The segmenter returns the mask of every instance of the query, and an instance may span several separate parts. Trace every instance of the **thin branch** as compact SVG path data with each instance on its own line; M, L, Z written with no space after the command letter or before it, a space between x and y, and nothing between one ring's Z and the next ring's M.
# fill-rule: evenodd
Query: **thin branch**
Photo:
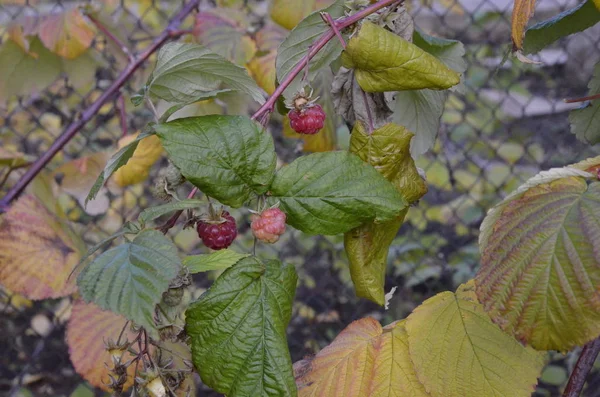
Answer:
M170 40L180 37L185 31L179 30L179 27L183 21L194 9L198 8L200 0L190 0L182 9L171 21L163 32L131 63L125 68L114 82L86 109L81 114L79 118L68 126L60 136L56 139L48 150L34 163L17 183L10 189L6 195L0 202L0 213L4 212L15 198L20 195L29 184L64 146L95 116L105 103L114 97L137 70L142 66L145 61L165 43Z
M371 135L374 129L374 123L368 100L367 94L364 90L360 89L360 91L361 91L367 114L368 122L369 135Z
M563 397L578 397L583 389L587 377L600 351L600 337L588 343L584 346L577 362L571 374L567 385L563 393Z
M251 118L256 120L265 113L270 113L274 110L274 106L278 98L291 83L294 79L304 68L307 64L335 35L333 29L326 32L312 44L308 53L286 76L271 96L257 111ZM398 2L398 0L381 0L350 16L334 21L334 25L338 30L342 30L354 24L369 15L387 6Z
M86 14L89 20L108 38L117 45L120 49L127 57L130 63L136 62L132 54L128 47L117 37L104 26L100 21L90 14Z
M580 102L589 101L597 99L600 99L600 93L598 93L596 94L584 97L579 98L567 99L564 100L565 103L575 103Z

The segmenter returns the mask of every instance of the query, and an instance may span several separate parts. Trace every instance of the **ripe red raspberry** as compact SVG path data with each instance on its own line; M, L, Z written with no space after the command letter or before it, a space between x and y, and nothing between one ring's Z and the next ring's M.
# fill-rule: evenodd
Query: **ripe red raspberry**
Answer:
M252 215L252 219L251 228L255 237L260 240L267 243L274 243L278 241L280 236L285 232L286 226L286 214L282 212L279 208L269 208L261 213L260 215L256 214Z
M237 235L237 231L235 219L226 211L223 211L221 215L221 221L208 221L200 220L197 224L197 231L204 244L208 247L214 250L220 250L229 247L235 239Z
M316 104L304 108L300 110L296 109L292 109L288 114L291 128L298 133L303 134L308 134L310 135L315 134L323 128L326 115L324 111L320 105Z

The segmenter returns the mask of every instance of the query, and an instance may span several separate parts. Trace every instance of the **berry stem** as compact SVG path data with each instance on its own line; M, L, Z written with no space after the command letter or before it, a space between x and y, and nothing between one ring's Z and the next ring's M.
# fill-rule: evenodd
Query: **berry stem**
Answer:
M256 120L265 113L271 113L274 109L274 105L279 97L314 56L335 36L334 29L342 30L350 26L371 14L385 7L394 3L398 3L398 0L381 0L373 4L350 16L333 21L332 28L326 32L310 46L307 54L288 74L265 103L254 113L251 120Z
M173 214L162 226L155 228L165 234L174 226L181 215L184 211L183 210L179 210ZM192 199L197 192L199 188L195 187L194 187L190 193L188 194L187 199Z

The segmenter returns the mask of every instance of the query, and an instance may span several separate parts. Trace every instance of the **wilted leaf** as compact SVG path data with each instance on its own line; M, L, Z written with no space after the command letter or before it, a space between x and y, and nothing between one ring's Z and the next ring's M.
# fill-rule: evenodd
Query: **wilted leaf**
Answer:
M155 305L160 301L163 292L167 290L170 282L177 274L181 267L178 251L172 241L156 230L144 230L131 241L110 249L97 257L82 270L77 279L77 283L84 299L88 302L92 301L101 307L120 314L142 326L155 336L156 330L153 318Z
M413 311L406 321L410 355L418 377L432 397L481 397L494 396L528 397L532 394L544 364L544 353L522 345L511 336L503 332L492 322L476 298L473 281L460 285L456 292L442 292L427 300Z
M159 52L156 67L147 84L150 94L155 97L171 102L180 103L189 103L205 93L216 91L226 88L234 89L247 94L262 105L264 101L263 94L256 84L248 75L245 69L230 62L221 56L200 45L188 43L170 43L163 46Z
M513 50L517 51L522 49L523 39L526 27L528 22L534 13L535 5L536 0L514 0L514 4L513 9L511 23L511 37L513 44Z
M296 363L294 367L300 397L309 396L381 397L396 396L427 397L429 395L417 378L409 354L408 336L405 329L405 321L394 322L383 328L374 318L363 318L352 323L337 336L331 344L323 349L311 361Z
M73 8L64 12L46 17L42 21L39 27L39 36L41 40L48 49L64 58L73 59L83 54L90 46L96 34L96 28L82 14L79 8Z
M299 23L285 39L279 48L276 61L277 79L281 82L289 73L306 55L315 40L330 29L328 25L324 23L320 15L321 11L313 13ZM309 66L309 78L321 69L329 66L329 64L338 58L342 51L342 47L338 40L330 40L311 60ZM338 0L322 11L330 14L334 19L344 16L344 0ZM290 98L301 88L302 73L289 85L284 92L285 98ZM306 2L294 2L298 4Z
M267 190L273 178L276 164L276 157L272 137L262 131L258 124L243 116L228 116L213 115L178 119L155 127L171 160L180 170L184 177L206 194L217 199L224 204L238 208L249 198L252 191L261 194Z
M569 118L571 126L571 132L575 134L578 139L583 142L592 145L600 143L600 98L591 101L583 106L582 108L571 111ZM593 76L588 86L590 95L600 94L600 61L595 67Z
M74 368L80 375L92 385L107 391L111 391L108 387L110 368L114 367L113 360L104 343L110 339L116 343L124 326L125 330L121 338L121 342L134 340L136 336L126 324L127 320L123 317L110 311L100 309L98 306L80 301L76 301L73 306L70 319L67 324L66 333L66 340L69 347L69 355ZM125 386L125 390L133 384L135 365L129 365L128 370L128 380ZM125 351L120 362L125 363L134 358L129 352Z
M286 327L290 321L297 280L297 276L293 265L283 265L277 261L259 261L255 256L241 260L224 272L204 294L186 310L186 331L191 339L193 362L204 383L219 392L231 396L297 396L286 337Z
M410 143L413 134L401 126L393 124L388 124L376 130L369 134L361 123L357 122L354 127L351 137L350 146L350 152L357 154L363 161L370 164L395 186L409 204L414 202L427 192L427 186L419 174L409 151ZM387 222L364 224L344 234L344 245L350 264L350 272L358 296L372 300L380 305L384 305L384 287L388 253L389 247L396 236L407 212L409 208L405 208L397 218Z
M460 76L435 57L409 42L390 32L370 22L364 22L358 34L352 37L348 43L346 50L342 54L342 62L345 67L355 69L355 76L362 89L368 92L377 92L424 89L446 89L460 83Z
M49 211L39 199L31 195L24 195L11 205L9 209L0 219L0 282L13 291L21 294L30 299L39 299L56 298L69 295L77 289L73 280L68 280L68 276L79 260L84 250L83 244L77 234L70 229L63 219Z
M286 115L283 122L283 134L289 138L302 139L303 143L303 150L306 152L323 152L335 150L337 141L337 121L338 117L335 111L330 89L333 76L330 70L324 69L318 72L313 82L316 88L313 95L319 98L319 103L322 107L326 115L325 123L323 128L318 133L313 135L299 134L292 130L289 123L289 119Z
M116 170L113 177L118 186L123 187L142 182L147 179L150 169L155 162L159 160L162 154L163 150L160 139L156 135L152 135L140 140L132 155L123 166ZM119 139L118 150L122 149L137 140L138 134L133 134Z
M248 25L247 20L247 16L243 11L232 9L218 8L200 12L196 16L196 22L194 28L194 34L201 44L209 48L216 53L239 65L245 65L254 55L257 49L254 41L247 33Z
M279 201L282 209L288 217L287 222L292 226L306 233L332 235L345 232L366 222L374 221L388 221L397 217L407 204L401 194L382 176L371 166L365 163L355 155L344 151L316 153L298 158L278 171L271 187L269 200L273 203Z
M568 350L574 346L586 343L600 334L600 254L597 248L597 238L600 234L600 203L597 199L600 189L600 182L587 183L586 179L596 176L572 167L567 167L543 172L532 178L490 211L482 223L479 242L482 254L481 267L477 274L477 293L487 312L502 329L539 350Z
M76 198L80 205L85 206L86 197L96 181L97 175L101 173L109 157L106 152L101 152L74 160L64 164L54 171L54 176L59 182L60 187L67 193ZM86 212L91 215L97 215L103 213L108 209L109 203L108 197L102 193L85 208Z
M600 22L600 9L594 5L592 0L588 0L582 2L576 6L561 13L547 20L538 23L527 29L523 43L523 52L526 54L536 53L563 37L582 31Z
M249 254L241 254L229 249L224 249L208 254L204 254L185 257L183 263L189 270L191 274L214 270L224 270L232 266L242 259L249 256Z
M270 95L274 92L275 88L276 74L276 64L277 50L279 46L287 36L288 32L279 26L268 21L265 26L256 34L255 40L258 48L258 52L253 59L249 62L247 66L252 76L259 86L265 90Z

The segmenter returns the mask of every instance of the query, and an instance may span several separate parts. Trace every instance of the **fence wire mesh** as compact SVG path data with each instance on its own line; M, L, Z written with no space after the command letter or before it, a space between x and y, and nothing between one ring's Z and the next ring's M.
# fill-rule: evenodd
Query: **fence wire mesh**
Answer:
M307 237L294 230L274 246L259 246L259 254L296 264L300 280L288 336L293 361L318 351L352 321L369 315L387 323L404 317L423 300L443 290L452 290L475 274L479 257L477 242L479 226L487 210L529 178L544 169L566 165L600 153L595 149L580 143L569 130L568 111L572 108L563 98L583 96L594 65L600 58L600 44L598 27L560 41L539 54L544 66L526 65L511 61L500 66L510 35L511 0L442 0L409 3L416 25L428 33L462 41L466 48L467 68L464 91L453 93L447 103L435 148L416 162L426 172L430 190L410 212L391 249L385 289L399 288L387 311L355 296L348 270L341 237ZM38 158L69 123L105 89L126 65L127 57L111 42L98 33L87 56L55 80L24 95L11 99L0 113L0 140L2 147ZM69 395L81 380L70 365L61 314L65 301L47 301L27 304L5 291L2 300L0 390L13 390L16 381L35 390L34 395ZM105 193L110 204L106 212L85 210L74 200L68 203L68 217L76 223L86 242L92 244L117 231L125 220L135 219L140 210L156 203L150 191L160 166L154 166L149 181L123 189L110 186ZM123 133L122 123L133 133L153 119L150 111L127 104L124 110L116 97L81 131L50 164L51 170L68 161L113 148ZM165 26L183 2L151 0L106 0L100 4L109 21L119 21L109 26L128 47L137 52L149 43ZM50 14L85 2L78 1L6 0L0 4L0 23L5 27L10 21ZM556 354L551 364L562 373L543 379L535 395L544 396L558 395L574 356ZM201 253L194 230L176 230L172 234L178 247L185 253ZM535 19L543 19L575 5L573 1L546 0L539 3ZM236 211L241 237L236 243L242 251L251 248L248 215ZM153 64L149 61L122 92L126 100L144 82ZM596 371L589 382L586 396L600 396L600 377ZM197 277L197 286L204 289L212 283L211 275ZM292 144L282 145L286 156L295 156ZM211 395L208 390L200 390L198 395ZM284 139L275 131L279 143Z

